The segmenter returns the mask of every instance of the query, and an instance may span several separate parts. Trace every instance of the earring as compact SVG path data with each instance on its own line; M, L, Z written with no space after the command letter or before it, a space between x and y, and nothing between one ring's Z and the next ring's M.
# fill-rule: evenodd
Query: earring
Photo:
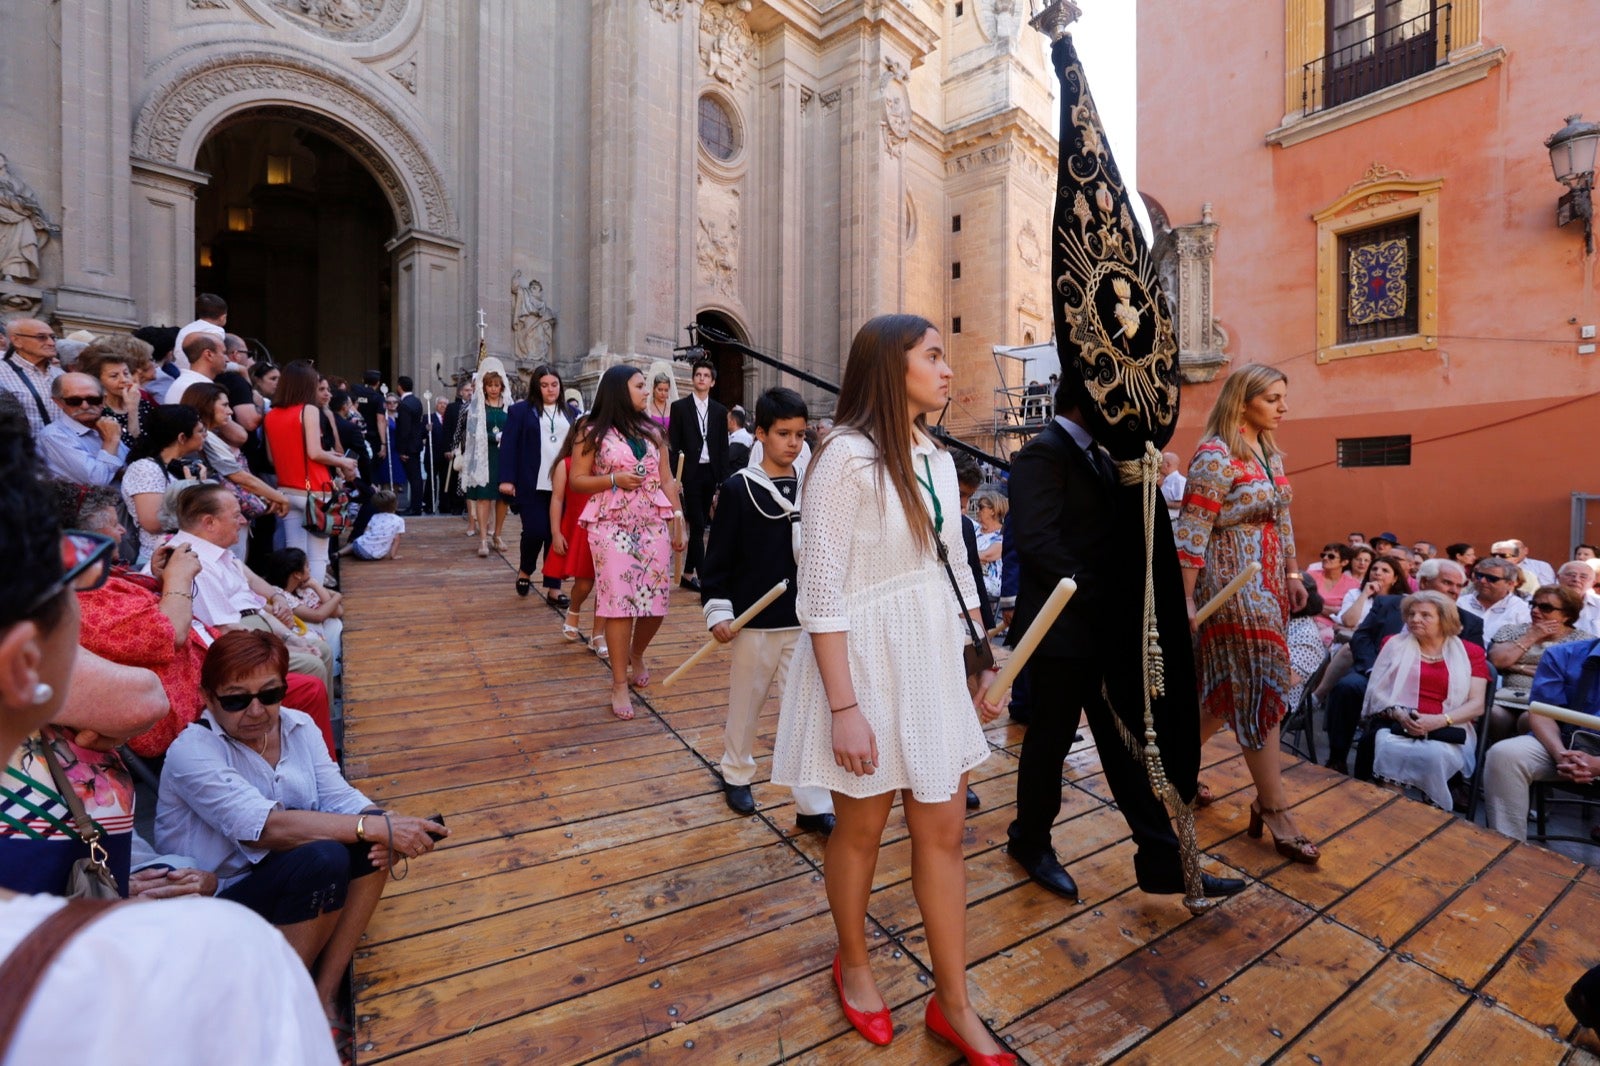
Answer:
M52 686L42 682L35 685L32 695L32 701L34 705L41 706L49 702L54 697L54 690Z

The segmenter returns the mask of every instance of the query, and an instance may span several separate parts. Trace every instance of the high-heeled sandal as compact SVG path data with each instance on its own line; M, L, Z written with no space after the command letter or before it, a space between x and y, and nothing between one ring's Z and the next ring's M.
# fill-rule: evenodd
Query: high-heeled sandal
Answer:
M842 967L840 957L836 954L832 966L833 979L841 1006L848 1020L856 1031L872 1044L879 1046L887 1046L893 1038L893 1022L887 1006L875 1011L862 1011L851 1006L846 998L842 981Z
M1018 1061L1014 1054L1007 1052L988 1054L976 1051L965 1042L949 1023L935 997L930 996L925 1012L925 1025L934 1035L956 1047L964 1056L969 1066L1011 1066Z
M579 628L575 623L580 619L578 611L568 609L562 628L562 634L565 641L574 642L579 641L581 634Z
M507 546L499 534L495 534L492 538L493 547L495 551L503 553L508 550Z
M482 558L487 558L490 554L489 549L486 543L481 542L476 553L477 557Z
M1192 805L1195 809L1210 807L1215 801L1216 797L1210 788L1203 783L1197 783L1196 795Z
M1315 866L1320 858L1320 852L1310 839L1302 834L1281 841L1265 822L1265 817L1287 814L1288 808L1264 808L1259 806L1258 801L1252 801L1250 808L1250 819L1247 832L1252 839L1261 839L1264 828L1271 833L1275 849L1278 853L1294 862Z

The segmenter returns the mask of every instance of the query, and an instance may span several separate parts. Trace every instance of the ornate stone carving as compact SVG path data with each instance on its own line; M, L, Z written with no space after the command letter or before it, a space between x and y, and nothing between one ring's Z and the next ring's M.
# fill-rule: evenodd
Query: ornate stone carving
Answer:
M702 188L698 201L698 221L695 242L696 259L701 283L712 291L730 299L737 299L737 278L739 266L741 211L738 190L718 185L708 185Z
M1031 219L1027 219L1017 237L1017 249L1023 264L1031 270L1041 269L1043 249L1040 237Z
M254 109L257 113L278 111L287 119L332 132L342 145L366 162L394 205L402 229L421 227L438 236L454 238L458 226L441 176L418 135L402 125L394 109L376 106L359 86L340 73L320 67L308 58L264 51L241 51L211 58L184 70L153 92L134 125L132 155L183 168L193 161L178 158L183 138L202 112L228 97L260 99L265 95L300 94L321 100L329 112L345 117L344 123L305 109L275 105ZM371 137L385 148L380 151L366 139ZM393 163L384 152L394 153Z
M685 0L650 0L650 6L666 20L673 21L680 20L683 13Z
M831 110L839 104L842 96L842 89L835 88L819 93L818 98L824 110Z
M1161 205L1145 199L1156 234L1153 251L1160 280L1172 314L1179 348L1179 371L1185 383L1212 381L1227 363L1228 336L1213 312L1213 265L1218 227L1214 220L1211 203L1204 203L1200 222L1172 227Z
M5 156L0 154L0 281L31 281L38 278L40 266L39 251L52 235L59 235L59 228L51 223L33 190L19 177L12 172Z
M894 57L885 57L885 70L880 80L880 90L883 96L884 113L880 123L883 130L885 148L891 156L899 157L909 136L911 125L911 108L905 83L909 78L910 71L906 64Z
M393 28L405 11L406 0L269 0L273 6L307 29L320 35L343 40L370 40L378 38Z
M1363 187L1393 180L1409 180L1409 176L1406 172L1392 168L1377 162L1372 162L1360 178L1346 190L1345 196Z
M1017 306L1018 310L1027 315L1042 318L1044 314L1044 308L1037 296L1032 291L1025 291L1022 295Z
M414 96L417 92L417 69L416 54L414 53L396 67L388 69L387 73Z
M535 278L524 279L523 270L517 269L512 276L510 288L513 301L512 328L516 357L519 368L528 369L551 360L554 352L554 331L557 319L556 313L543 301L543 284Z
M701 14L699 34L699 51L707 76L730 86L742 84L756 57L755 40L748 27L745 15L752 7L751 0L733 0L727 3L706 0Z
M192 10L203 9L226 9L228 6L225 0L187 0L187 7Z

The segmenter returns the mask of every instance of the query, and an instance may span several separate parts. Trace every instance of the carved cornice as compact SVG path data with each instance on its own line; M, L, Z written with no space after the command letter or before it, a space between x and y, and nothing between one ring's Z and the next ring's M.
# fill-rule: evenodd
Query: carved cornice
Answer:
M221 103L231 103L230 111L272 112L288 120L323 129L364 161L387 192L403 228L419 227L452 238L458 225L441 174L417 134L402 124L394 109L370 97L367 90L343 74L296 55L258 50L217 55L181 70L153 90L134 124L131 154L168 165L185 166L192 162L179 155L199 116ZM286 95L318 102L314 105L283 99Z

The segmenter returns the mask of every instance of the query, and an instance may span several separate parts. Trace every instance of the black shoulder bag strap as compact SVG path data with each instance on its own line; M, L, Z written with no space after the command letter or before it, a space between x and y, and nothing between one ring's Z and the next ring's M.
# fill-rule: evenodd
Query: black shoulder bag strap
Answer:
M42 422L46 425L50 424L52 420L48 409L30 378L18 366L14 356L14 349L7 352L4 358L10 366L12 371L23 383L32 397L35 403Z

